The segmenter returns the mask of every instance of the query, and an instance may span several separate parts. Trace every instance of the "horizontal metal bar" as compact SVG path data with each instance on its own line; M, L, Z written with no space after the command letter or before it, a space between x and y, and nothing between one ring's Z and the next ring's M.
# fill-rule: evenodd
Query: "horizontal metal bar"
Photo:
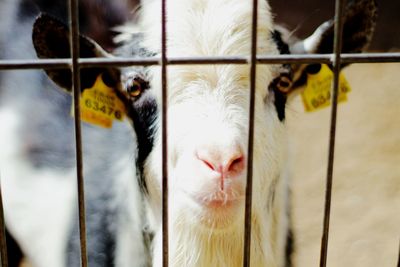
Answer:
M81 68L96 67L100 65L106 67L119 67L138 66L142 66L161 65L161 58L157 57L147 58L131 58L127 57L121 58L116 57L114 58L80 58L78 62L80 63Z
M157 65L162 65L162 60L158 57L154 57L150 58L90 58L80 59L80 64L82 68L93 67L101 65L110 67L127 66L133 66L138 65L142 66ZM222 56L220 57L184 57L166 58L166 65L180 65L197 64L201 65L206 64L248 64L248 57L228 56Z
M342 54L340 55L340 59L341 63L393 63L400 62L400 53L364 53L360 54Z
M70 67L72 63L71 59L31 59L23 60L19 59L17 60L0 60L0 70L26 69L63 69L70 68Z
M309 55L268 55L257 56L256 62L260 64L271 64L294 63L332 63L333 54L311 54ZM161 65L161 58L155 57L153 58L89 58L80 59L79 63L82 68L88 67L92 67L101 65L106 66L121 66L144 65ZM243 56L219 56L217 57L179 57L167 58L167 65L210 64L250 64L250 58ZM370 53L354 54L341 54L341 63L363 63L396 62L400 62L400 53Z
M143 66L157 65L161 65L161 58L157 57L149 58L80 58L78 61L80 68L99 67L97 66L112 67ZM70 68L71 64L71 59L33 59L19 60L0 60L0 70L25 69L61 69ZM257 64L271 64L294 63L304 64L307 63L324 63L328 64L332 63L333 54L314 54L310 55L287 55L265 56L257 56ZM167 59L167 65L182 65L225 64L249 64L249 58L244 56L221 56L219 57L175 57ZM391 63L400 62L400 53L364 53L360 54L341 54L341 62L345 64L354 63Z

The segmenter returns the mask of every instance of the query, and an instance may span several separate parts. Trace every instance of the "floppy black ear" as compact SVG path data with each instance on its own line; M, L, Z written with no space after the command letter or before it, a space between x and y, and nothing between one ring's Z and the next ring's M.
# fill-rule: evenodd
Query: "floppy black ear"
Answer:
M354 0L349 2L344 11L343 26L343 38L342 53L358 53L363 51L368 47L373 35L377 19L377 5L375 0ZM334 30L334 24L333 20L329 20L318 27L312 35L304 40L301 41L294 44L291 48L292 53L317 53L324 54L333 52Z
M366 50L371 41L374 31L377 19L377 5L375 0L353 0L349 2L344 11L343 26L342 53L359 53ZM291 53L296 54L310 54L314 53L321 54L333 53L334 33L334 23L333 19L320 25L311 36L303 40L293 42L287 40L289 44ZM293 73L293 87L290 89L293 90L305 84L307 79L307 71L318 72L320 68L320 64L316 64L308 65L305 64L301 65L292 65Z
M33 26L32 37L34 47L39 58L70 58L70 51L69 30L67 26L57 19L47 14L42 13L37 18ZM81 69L81 89L90 88L94 83L98 75L104 73L103 77L106 83L111 87L120 82L120 73L118 69L114 68L89 68L85 69ZM98 45L92 40L84 36L79 36L80 48L80 58L105 57L109 57L109 55ZM68 91L71 91L72 85L72 74L70 69L57 69L53 70L46 70L46 72L51 79L57 84Z

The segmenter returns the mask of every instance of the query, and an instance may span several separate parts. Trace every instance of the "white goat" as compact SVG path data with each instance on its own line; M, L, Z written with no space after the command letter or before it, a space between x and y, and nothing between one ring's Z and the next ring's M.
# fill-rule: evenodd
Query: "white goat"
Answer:
M249 97L249 67L237 65L214 65L210 66L175 66L168 69L168 114L170 118L168 127L169 159L170 242L171 255L170 262L172 266L238 266L242 265L244 226L244 198L246 183L246 175ZM268 91L268 86L278 74L279 68L260 64L257 68L255 119L253 215L251 266L283 266L288 225L287 180L285 161L286 155L284 126L279 120L275 110L273 93ZM168 56L187 56L250 55L251 18L252 10L251 1L177 1L168 1ZM160 194L161 184L161 137L159 128L156 132L155 146L145 166L145 175L149 190L149 201L151 206L153 227L156 231L154 247L155 253L154 263L157 267L161 262L162 243ZM267 1L261 1L259 6L258 39L257 53L262 54L280 54L271 36L273 25ZM154 23L154 18L160 18L159 0L143 7L145 44L152 51L160 51L160 22ZM153 75L152 85L160 89L160 75ZM158 89L155 97L160 98Z
M249 65L222 65L190 66L168 66L168 132L169 200L170 266L241 266L243 253L244 221L244 198L246 183L247 146L249 107ZM286 82L292 77L290 66L258 65L256 82L254 159L251 256L251 266L279 267L290 265L290 232L286 138L284 121L287 88L291 84ZM148 212L149 230L155 233L153 244L153 266L161 266L162 245L161 214L161 123L159 111L161 90L160 67L122 69L110 68L81 69L82 88L88 88L100 73L108 85L114 88L117 95L124 103L138 139L138 156L137 163L143 190L149 208ZM250 49L252 1L222 0L168 0L167 35L168 56L224 56L231 55L250 56ZM120 53L133 56L160 55L160 1L147 1L143 3L139 26L140 34L134 34ZM345 25L355 27L345 34L344 52L360 51L370 39L375 19L375 1L360 0L350 3ZM53 18L43 15L34 24L33 41L39 57L69 57L67 28ZM266 1L260 1L259 10L257 53L271 55L289 52L289 48L273 24L269 6ZM299 42L294 44L297 52L331 52L331 44L326 41L332 37L333 27L331 21L318 30L306 44ZM118 266L131 263L124 261L124 254L129 260L131 251L125 247L133 248L120 231L116 243L116 262ZM81 37L81 55L85 57L108 56L90 40ZM70 71L46 71L52 79L62 87L70 90ZM142 90L140 95L132 94L132 80L139 81ZM300 86L305 68L301 67L293 82ZM133 210L138 203L128 203L126 208ZM362 23L354 26L352 22L353 17Z
M168 68L168 143L170 148L168 158L169 170L170 262L171 266L241 266L243 253L244 217L244 198L246 183L247 144L249 109L249 67L237 65L213 65L209 66L174 66ZM256 83L254 160L251 257L251 266L284 266L287 262L285 248L288 244L289 224L288 182L285 127L278 115L276 100L278 91L267 86L284 71L280 66L258 65ZM205 1L167 0L168 20L167 24L168 56L207 56L250 55L252 1L223 0L219 1ZM154 266L160 266L162 253L161 208L161 191L161 132L158 121L154 147L145 166L145 175L148 186L153 227L156 231L154 247ZM257 53L272 55L280 52L271 35L274 29L268 2L259 0ZM160 0L144 5L143 14L144 45L152 51L160 52ZM313 37L313 45L317 46L323 32L332 27L328 22ZM151 83L155 89L161 88L159 72L155 68ZM160 102L160 90L155 90L156 99Z

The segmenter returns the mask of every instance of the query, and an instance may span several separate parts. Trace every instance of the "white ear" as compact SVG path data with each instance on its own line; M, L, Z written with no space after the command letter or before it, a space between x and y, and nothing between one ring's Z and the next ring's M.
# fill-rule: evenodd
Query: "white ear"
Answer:
M322 39L325 32L327 32L330 27L332 27L332 21L326 21L317 28L312 35L301 41L296 42L291 48L290 46L291 53L296 54L307 54L316 53L317 51L318 45L320 44L320 40Z

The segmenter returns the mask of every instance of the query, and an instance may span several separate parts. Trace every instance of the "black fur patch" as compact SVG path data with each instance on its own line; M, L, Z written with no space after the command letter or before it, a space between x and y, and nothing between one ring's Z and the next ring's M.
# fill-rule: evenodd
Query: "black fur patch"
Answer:
M134 129L137 137L138 151L137 165L139 172L139 184L143 192L147 194L147 185L143 174L144 164L153 147L155 131L154 124L157 118L158 110L157 102L151 92L151 85L148 83L149 79L146 67L137 67L124 70L122 72L126 81L125 88L128 93L129 80L138 78L143 82L142 87L142 91L139 96L126 99L123 95L119 95L120 100L125 98L125 104L128 108L127 115L132 120ZM137 33L132 35L129 42L121 46L114 51L114 54L121 57L127 56L140 57L150 57L155 55L155 54L143 47L141 43L143 38L143 34Z
M11 267L19 267L19 266L21 263L23 258L23 254L21 249L15 240L6 229L6 238L7 246L8 266Z
M277 83L279 82L280 78L279 76L278 78L276 78L270 83L269 87L270 93L271 91L274 95L274 104L276 111L278 115L278 119L283 122L285 119L285 109L286 105L287 97L285 93L283 93L277 89Z
M280 54L290 54L290 50L288 44L285 43L282 38L281 34L278 30L274 30L271 34L271 36L273 40L277 46L278 50L279 50Z
M279 120L283 122L285 119L285 109L287 98L286 94L277 89L277 85L279 81L280 77L274 79L269 86L269 90L274 93L274 105L276 109L278 116ZM290 54L289 46L283 40L280 32L276 30L271 33L272 38L276 45L281 55L282 54ZM290 64L283 64L283 68L288 75L291 75L291 69Z
M153 147L154 141L154 128L152 127L154 123L157 118L158 111L158 107L155 99L149 96L145 92L140 98L135 100L131 103L131 107L128 111L128 115L133 122L133 126L136 133L138 146L138 153L137 164L139 172L139 184L143 192L147 192L147 187L145 179L143 173L144 168L144 164Z
M293 266L292 261L292 255L294 251L294 239L293 232L291 228L289 228L287 233L286 242L285 252L286 258L285 256L286 261L285 263L285 267L291 267Z
M360 53L367 47L372 37L377 19L377 5L375 0L359 0L357 1L350 1L346 7L343 28L343 40L342 53ZM334 29L334 23L332 19L330 22L330 27L325 31L315 52L324 54L327 53L332 53L333 49Z

